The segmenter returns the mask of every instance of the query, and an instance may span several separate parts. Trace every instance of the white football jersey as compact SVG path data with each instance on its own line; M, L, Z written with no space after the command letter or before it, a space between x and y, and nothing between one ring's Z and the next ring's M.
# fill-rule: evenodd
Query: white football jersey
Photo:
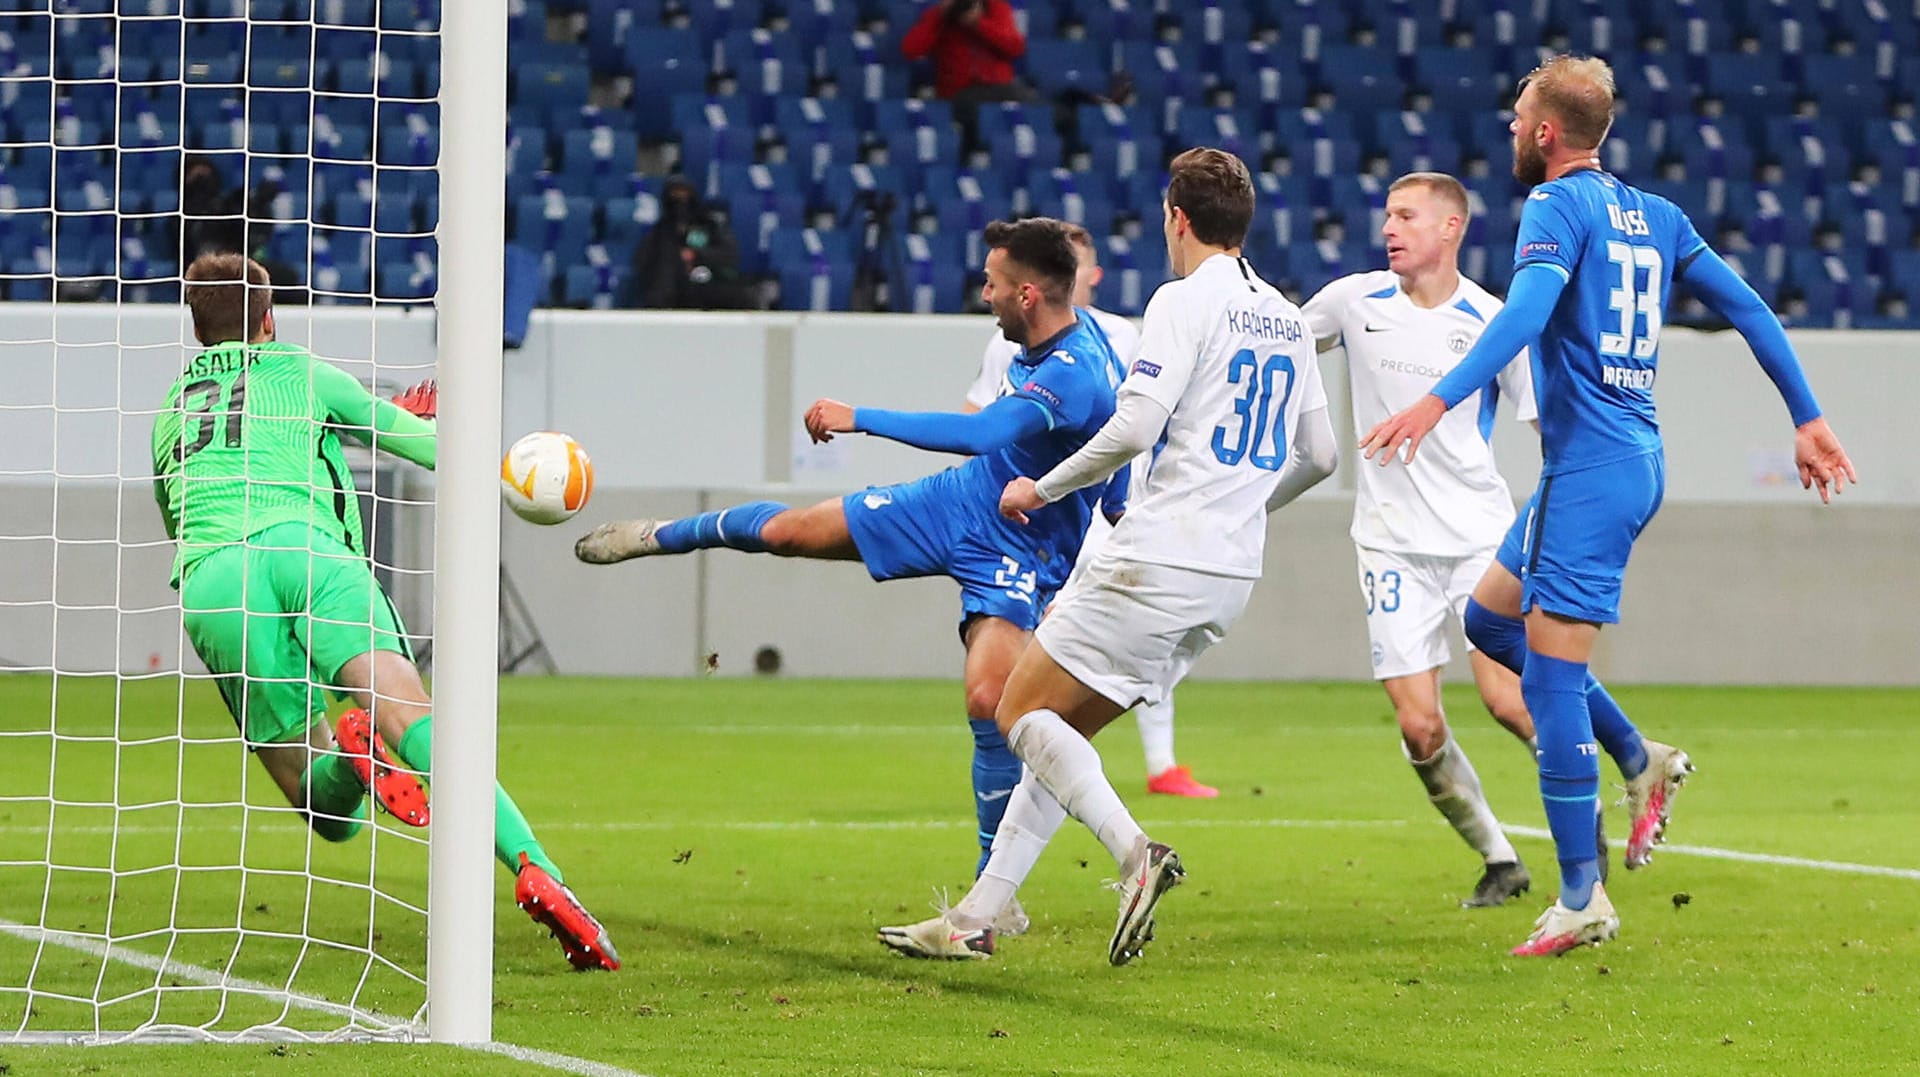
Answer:
M1499 544L1515 516L1512 494L1497 469L1490 443L1498 398L1511 398L1521 422L1538 419L1528 355L1524 350L1489 385L1450 411L1421 443L1412 464L1359 467L1351 536L1358 545L1380 550L1436 556L1467 556ZM1450 299L1431 309L1420 308L1402 291L1397 274L1384 270L1348 276L1330 283L1304 305L1304 314L1317 339L1345 338L1356 440L1426 394L1464 358L1502 303L1464 275Z
M1185 277L1159 286L1147 308L1139 351L1119 392L1146 395L1170 411L1164 445L1101 555L1245 578L1261 575L1268 499L1274 491L1302 416L1328 406L1318 368L1315 339L1299 309L1253 271L1245 259L1216 253Z
M1012 359L1021 351L1020 346L1009 340L996 328L984 351L978 376L965 395L966 402L983 410L1001 395L1014 390L1007 383L1007 375ZM1095 308L1079 308L1092 317L1096 325L1106 336L1110 346L1125 368L1130 367L1140 339L1140 333L1127 318Z

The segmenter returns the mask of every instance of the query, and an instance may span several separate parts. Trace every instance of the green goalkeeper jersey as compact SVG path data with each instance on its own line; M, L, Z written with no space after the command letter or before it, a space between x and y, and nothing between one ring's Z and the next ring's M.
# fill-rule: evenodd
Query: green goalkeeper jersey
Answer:
M247 345L237 341L209 347L195 357L172 387L156 419L152 439L156 497L169 537L179 542L173 577L174 587L198 559L283 522L305 523L339 538L354 552L364 554L356 489L341 449L340 434L432 469L437 458L433 424L374 396L347 372L317 359L302 347L276 342Z

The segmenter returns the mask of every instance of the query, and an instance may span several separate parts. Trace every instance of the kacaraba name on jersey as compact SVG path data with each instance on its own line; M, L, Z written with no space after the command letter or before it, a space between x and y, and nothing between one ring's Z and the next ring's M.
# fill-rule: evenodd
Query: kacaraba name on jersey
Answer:
M1602 367L1603 381L1607 386L1645 391L1653 389L1656 372L1653 368L1633 368L1608 365Z
M1250 310L1236 309L1225 313L1229 330L1247 335L1296 343L1306 338L1307 333L1303 323L1295 319L1269 317Z

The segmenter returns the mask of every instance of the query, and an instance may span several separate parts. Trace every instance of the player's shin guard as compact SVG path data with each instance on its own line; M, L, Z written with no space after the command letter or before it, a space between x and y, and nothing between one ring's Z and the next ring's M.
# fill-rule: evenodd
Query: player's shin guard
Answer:
M1589 901L1594 883L1599 880L1599 855L1595 831L1599 778L1598 752L1587 707L1588 666L1530 652L1522 678L1522 691L1538 735L1539 779L1544 806L1561 868L1562 884L1559 900L1567 909L1582 910Z
M980 853L975 875L985 868L1012 793L1021 780L1022 767L993 719L970 718L969 723L975 740L971 775L975 802Z
M315 754L302 780L301 806L306 809L310 826L317 835L328 842L344 842L356 835L367 816L366 791L346 758L335 754Z
M1516 862L1519 858L1488 805L1481 783L1463 748L1450 735L1437 752L1427 760L1415 760L1407 753L1408 760L1428 793L1430 801L1462 838L1488 863ZM1407 747L1402 740L1403 754Z
M662 549L668 553L684 553L692 550L722 547L757 553L767 552L768 547L761 537L765 525L775 516L789 508L785 504L762 500L715 512L702 513L661 525L654 534Z
M1105 777L1099 753L1084 736L1053 711L1043 709L1027 713L1014 724L1007 740L1035 777L1068 813L1090 828L1122 868L1145 836Z
M524 815L504 788L496 782L495 831L496 858L512 872L519 871L520 854L525 853L528 860L542 868L558 882L565 883L562 874L534 835ZM396 750L408 766L423 773L430 773L433 716L427 715L409 726Z

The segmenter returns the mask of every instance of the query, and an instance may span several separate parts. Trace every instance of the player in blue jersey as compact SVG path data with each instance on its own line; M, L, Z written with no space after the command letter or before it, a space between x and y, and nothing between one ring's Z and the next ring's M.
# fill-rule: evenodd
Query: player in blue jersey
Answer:
M1375 427L1361 445L1385 466L1405 443L1409 459L1443 414L1482 386L1521 349L1531 344L1544 458L1540 485L1469 604L1467 628L1477 647L1521 672L1523 695L1536 725L1542 794L1561 869L1561 892L1515 955L1550 955L1613 938L1619 923L1600 879L1593 825L1598 793L1598 752L1604 747L1627 777L1632 826L1626 866L1643 866L1662 835L1673 794L1691 767L1685 753L1642 737L1589 673L1588 663L1602 625L1617 623L1622 578L1634 541L1653 516L1664 492L1664 455L1653 403L1659 336L1670 286L1679 279L1740 332L1786 403L1795 427L1795 457L1803 484L1827 500L1857 475L1821 413L1779 320L1751 288L1702 240L1682 211L1666 200L1631 187L1602 170L1596 152L1612 121L1614 77L1604 61L1562 55L1548 61L1523 81L1512 124L1516 178L1533 188L1522 212L1509 297L1466 358L1423 399Z
M718 547L804 558L862 561L876 580L946 575L960 584L966 706L975 739L973 778L983 866L1021 768L993 720L1004 684L1048 602L1068 577L1096 506L1115 520L1124 509L1128 476L1050 505L1027 528L1002 518L997 507L1004 485L1020 475L1043 474L1080 449L1114 412L1117 386L1126 374L1099 327L1071 304L1078 258L1065 223L1045 217L988 225L986 279L982 294L1006 337L1022 347L1009 368L1004 395L976 413L908 413L817 401L806 414L807 431L819 442L850 431L879 436L929 450L970 455L968 462L917 481L872 488L801 509L762 501L673 521L633 520L602 524L576 543L577 558L597 564ZM1024 915L1012 904L1002 929L1024 930Z

